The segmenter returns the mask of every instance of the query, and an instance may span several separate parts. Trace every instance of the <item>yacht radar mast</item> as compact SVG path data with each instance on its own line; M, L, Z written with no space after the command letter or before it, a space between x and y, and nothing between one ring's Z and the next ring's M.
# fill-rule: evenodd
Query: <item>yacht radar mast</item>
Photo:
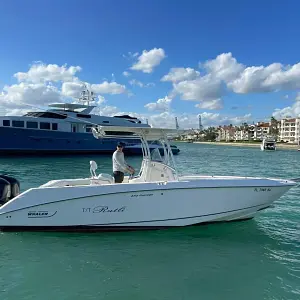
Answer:
M82 97L78 98L78 102L81 102L85 104L87 101L87 106L89 106L90 102L95 102L96 100L96 96L95 96L93 91L91 91L87 88L86 84L83 84L84 88L81 93L81 96Z

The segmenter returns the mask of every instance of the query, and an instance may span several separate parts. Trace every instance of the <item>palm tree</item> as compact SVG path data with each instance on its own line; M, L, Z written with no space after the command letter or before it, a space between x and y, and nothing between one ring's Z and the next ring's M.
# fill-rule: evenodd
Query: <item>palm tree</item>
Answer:
M270 135L274 136L276 140L277 140L279 132L278 126L278 122L275 118L275 117L272 116L270 120L270 132L269 130Z

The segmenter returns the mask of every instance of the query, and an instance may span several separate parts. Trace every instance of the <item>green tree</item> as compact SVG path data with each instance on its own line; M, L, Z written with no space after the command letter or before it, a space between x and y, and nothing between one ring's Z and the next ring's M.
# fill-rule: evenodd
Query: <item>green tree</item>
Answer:
M277 139L278 137L279 132L278 125L278 121L272 116L270 120L270 131L269 133Z
M208 127L208 128L204 130L204 140L207 141L215 141L218 135L217 130L215 127Z

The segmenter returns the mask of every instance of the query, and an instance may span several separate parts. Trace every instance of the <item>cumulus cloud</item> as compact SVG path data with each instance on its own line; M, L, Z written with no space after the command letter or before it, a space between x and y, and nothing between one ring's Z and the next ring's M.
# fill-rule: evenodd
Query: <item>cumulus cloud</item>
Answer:
M122 85L115 82L110 82L104 81L103 83L99 84L91 84L91 88L95 93L104 94L121 94L126 92L126 88L125 85Z
M222 99L218 98L213 100L200 102L200 103L195 105L195 107L202 109L216 110L224 108L223 107L223 103Z
M177 94L179 94L181 99L184 100L203 101L203 102L207 101L211 101L217 99L221 97L223 93L222 82L218 79L209 74L205 76L192 80L187 80L183 81L173 84L173 91Z
M85 83L79 81L75 81L73 82L66 82L62 84L62 93L64 96L77 98L80 97L80 94L84 88L84 84L85 85L92 91L97 94L110 94L112 95L125 93L126 89L125 85L122 85L115 82L111 82L105 81L99 84L90 84L85 82Z
M162 60L166 57L164 49L160 48L155 48L151 50L148 50L150 51L144 50L143 52L138 58L137 62L133 64L131 68L132 70L141 71L145 73L152 73L154 68L160 64Z
M223 53L219 55L218 55L215 59L206 61L204 64L204 68L206 69L207 73L212 74L213 76L226 82L226 83L237 78L245 68L245 66L237 62L237 61L233 56L232 58L232 53Z
M166 96L166 97L159 99L155 102L146 104L145 107L146 108L150 111L168 111L170 108L171 103L172 99Z
M76 98L80 97L80 94L84 88L84 84L83 83L78 81L79 82L64 82L62 85L62 90L61 88L62 95L68 97L72 97Z
M37 83L47 81L51 81L55 82L60 81L64 82L67 81L73 81L74 77L77 72L81 71L81 67L77 66L72 66L68 67L65 65L59 66L55 64L50 64L46 65L42 63L36 63L38 64L33 64L30 68L28 72L19 72L13 75L20 82L26 81L27 82Z
M176 82L187 80L192 80L199 76L200 76L200 72L195 70L191 68L171 68L168 74L163 76L161 80L161 81L165 81Z
M57 87L50 84L36 83L30 83L23 82L9 86L5 86L0 96L0 105L2 105L7 109L18 109L28 107L27 105L46 105L50 103L57 102L61 102L61 96L60 92Z
M216 109L222 107L222 97L227 93L232 92L238 94L265 93L273 92L283 90L294 90L300 88L300 63L285 66L280 63L275 63L265 66L246 66L236 60L230 52L220 54L214 59L208 60L198 65L202 69L201 73L191 68L172 68L169 73L162 78L161 81L168 81L172 82L173 89L170 93L171 96L179 95L182 100L199 101L198 108Z
M67 67L66 65L60 66L53 64L46 65L40 62L36 62L29 68L28 72L17 72L14 76L19 82L18 84L6 85L0 92L0 102L1 110L4 114L11 113L18 114L25 110L29 111L32 107L45 106L51 103L58 102L62 102L66 100L65 98L79 98L85 84L91 91L95 93L97 104L102 104L106 101L102 94L109 94L113 95L127 92L125 85L122 85L114 81L110 82L106 81L96 84L90 84L86 82L82 82L74 75L82 69L79 67ZM113 112L113 107L107 108L105 109L109 112Z
M300 93L298 93L293 104L293 105L285 107L281 109L278 108L274 110L273 114L272 114L276 119L280 119L290 117L299 117L300 115Z

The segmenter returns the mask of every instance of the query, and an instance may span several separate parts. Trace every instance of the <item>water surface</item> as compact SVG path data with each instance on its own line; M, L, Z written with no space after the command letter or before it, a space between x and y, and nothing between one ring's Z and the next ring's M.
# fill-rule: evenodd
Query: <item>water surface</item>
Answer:
M262 212L254 219L249 221L156 231L113 233L0 233L0 300L34 299L66 299L70 300L85 299L168 299L172 300L187 299L191 300L198 299L300 299L300 197L299 188L295 187L275 203L274 207ZM264 176L288 178L300 177L300 152L289 150L279 150L275 152L263 152L256 148L177 143L182 152L175 157L181 174L195 174ZM111 156L87 156L0 158L0 172L9 173L20 180L22 190L42 184L53 179L84 177L89 176L89 160L97 160L99 168L98 172L111 172ZM139 157L129 157L128 162L138 169L140 161Z

